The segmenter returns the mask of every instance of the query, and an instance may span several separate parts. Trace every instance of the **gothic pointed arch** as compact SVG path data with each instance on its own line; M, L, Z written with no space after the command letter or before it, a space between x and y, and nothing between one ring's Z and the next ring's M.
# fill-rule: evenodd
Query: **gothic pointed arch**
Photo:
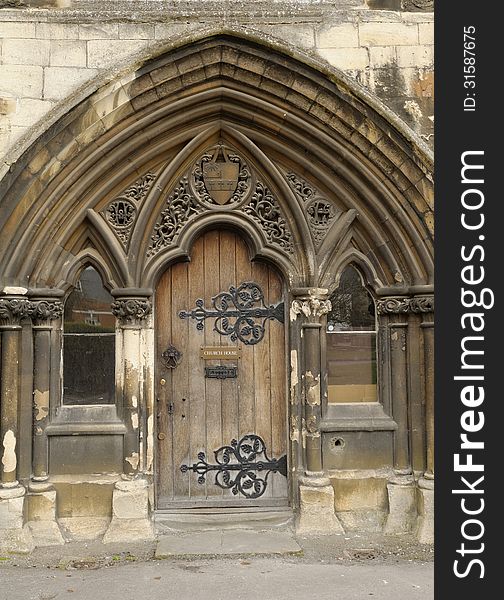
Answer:
M70 266L89 245L106 263L117 286L150 288L164 261L188 253L188 245L198 230L205 228L210 217L248 231L255 252L276 263L294 286L324 286L346 252L364 256L370 272L376 272L375 286L387 289L433 288L432 235L432 160L401 128L344 81L317 70L309 60L302 62L251 40L218 34L170 51L86 98L40 137L15 164L2 182L2 194L0 256L0 284L48 287L67 280ZM249 194L233 203L213 206L195 190L194 171L204 155L216 151L220 144L224 149L224 163L231 154L251 171ZM179 196L185 198L177 215L190 212L175 224L169 214ZM156 231L170 245L155 245ZM272 230L265 214L276 219ZM170 227L177 229L170 239Z

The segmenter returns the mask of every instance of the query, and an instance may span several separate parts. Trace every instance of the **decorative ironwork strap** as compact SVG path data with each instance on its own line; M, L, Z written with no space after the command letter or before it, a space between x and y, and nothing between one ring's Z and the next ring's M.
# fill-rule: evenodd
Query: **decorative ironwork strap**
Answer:
M198 454L198 462L191 465L182 465L180 469L182 473L192 471L199 475L198 480L199 485L205 483L205 478L209 471L215 471L215 484L223 489L230 489L234 495L240 494L250 499L256 499L263 495L266 489L270 473L280 473L287 478L287 456L285 455L278 459L270 459L266 452L266 444L262 438L254 434L248 434L238 441L233 439L230 445L224 446L214 452L216 464L209 464L206 460L204 451ZM265 473L264 477L259 477L256 472ZM262 455L264 460L256 460ZM236 477L231 475L237 470Z
M268 306L264 305L264 294L260 287L254 282L242 282L238 288L231 286L228 292L222 292L212 298L212 309L205 308L203 299L195 300L196 307L190 311L181 311L178 316L183 319L196 319L198 330L203 330L205 319L215 317L214 330L221 335L229 336L232 341L239 340L247 345L255 345L263 339L265 332L265 324L267 320L275 320L284 323L284 307L283 303Z

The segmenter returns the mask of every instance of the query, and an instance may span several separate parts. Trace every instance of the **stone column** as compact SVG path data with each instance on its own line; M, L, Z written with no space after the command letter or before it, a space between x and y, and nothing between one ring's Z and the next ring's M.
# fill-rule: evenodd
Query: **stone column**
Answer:
M328 290L319 288L303 288L293 290L294 299L291 306L291 318L301 319L301 344L300 371L303 389L302 436L303 455L305 476L300 478L299 495L300 506L298 519L296 525L297 532L301 534L341 533L344 531L335 513L334 502L334 491L329 479L323 475L322 452L320 424L322 413L322 397L321 374L323 369L321 362L321 335L325 334L324 330L325 316L331 309L331 303L327 298Z
M59 364L53 364L54 344L60 352L58 331L61 327L61 319L63 312L63 305L61 301L64 292L59 289L31 290L29 311L32 319L33 343L33 426L32 473L27 500L26 515L36 546L63 544L64 540L56 520L56 492L49 481L49 454L48 439L45 430L50 421L51 404L55 402L51 397L51 383L55 371L59 379Z
M122 396L120 412L127 429L124 439L124 451L123 473L121 481L117 482L113 494L112 519L103 540L105 543L143 539L151 539L153 535L152 525L149 519L149 486L142 468L145 462L142 438L146 436L145 425L145 416L146 412L143 379L144 359L142 331L150 325L152 306L149 297L153 294L151 289L118 289L111 292L116 299L112 306L112 311L117 319L117 387L121 390Z
M434 296L419 296L412 299L412 312L421 313L422 317L421 328L423 335L425 386L425 411L426 433L426 470L418 482L418 511L419 515L416 532L419 542L432 544L434 540Z
M0 297L0 448L0 550L5 551L28 552L33 549L33 541L29 530L24 524L23 518L24 504L26 489L17 481L17 460L20 360L21 320L28 316L29 303L25 295L27 290L23 288L7 288Z
M377 301L376 305L380 329L385 329L386 349L387 356L383 357L385 363L388 367L383 374L389 378L389 390L392 415L398 426L394 434L394 476L390 478L387 485L389 506L389 512L384 527L385 534L397 534L410 532L414 525L417 513L416 502L416 488L411 465L409 430L409 397L407 349L407 340L408 316L411 311L411 299L406 297L388 297Z

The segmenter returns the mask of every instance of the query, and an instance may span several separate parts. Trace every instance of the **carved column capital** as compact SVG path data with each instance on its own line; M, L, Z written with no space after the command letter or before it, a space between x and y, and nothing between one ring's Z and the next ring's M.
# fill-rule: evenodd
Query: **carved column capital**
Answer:
M394 314L405 314L410 312L410 303L411 299L407 297L387 297L389 298L380 299L376 301L376 308L377 314L381 315Z
M136 324L146 319L152 313L152 304L150 300L144 297L119 297L111 304L112 312L121 324Z
M292 313L295 315L304 314L307 318L311 317L318 319L325 314L326 314L331 310L332 306L330 300L321 300L317 298L311 298L304 300L293 300L291 306Z
M0 328L18 328L21 321L29 316L29 301L24 296L5 296L0 298Z
M411 312L416 313L434 313L434 295L429 295L427 296L417 296L412 298L410 304Z
M28 310L29 315L35 325L47 324L62 317L64 308L63 303L59 300L52 298L38 298L36 299L30 300Z
M332 307L331 303L328 299L328 290L325 288L300 288L292 290L295 297L291 304L291 318L296 319L298 315L302 314L308 319L318 321L321 317L329 312Z
M376 305L378 315L417 313L434 313L434 295L424 295L426 296L404 297L389 297L377 300Z

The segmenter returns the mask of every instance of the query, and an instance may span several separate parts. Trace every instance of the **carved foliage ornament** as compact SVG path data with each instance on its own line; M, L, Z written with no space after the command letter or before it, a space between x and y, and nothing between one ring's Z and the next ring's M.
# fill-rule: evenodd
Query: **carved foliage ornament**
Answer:
M304 203L308 221L315 243L317 247L321 245L328 230L338 215L339 212L331 202L320 196L314 188L310 184L290 171L286 176L291 187L296 194Z
M292 236L285 220L282 216L279 205L269 189L260 182L257 182L256 189L249 203L242 210L256 221L261 227L270 243L277 245L289 253L293 252Z
M380 299L376 303L377 314L396 314L417 313L427 313L434 312L434 296L420 296L412 298L403 297Z
M162 249L171 245L184 224L188 221L191 216L202 212L203 208L196 203L189 190L187 176L180 180L178 186L169 197L157 223L154 228L154 232L151 238L151 243L147 253L148 257L155 255Z
M223 205L239 210L258 223L265 234L269 243L278 247L289 254L293 252L292 235L278 203L268 188L258 181L252 189L252 174L242 158L222 145L218 145L211 151L203 155L196 164L189 177L183 177L174 191L168 198L158 220L155 225L147 255L151 257L174 244L181 230L190 218L205 211L215 209ZM325 219L317 209L317 218ZM254 190L248 202L246 197Z
M226 205L238 203L244 199L251 189L251 172L243 159L229 148L222 144L218 145L206 152L196 163L192 171L191 184L196 198L203 203L214 205Z
M150 301L146 299L136 298L122 298L113 302L111 306L113 314L121 321L125 323L130 323L144 319L152 312L152 305Z
M23 319L30 318L36 321L49 321L57 319L61 317L63 313L63 303L57 300L44 300L30 301L24 298L0 298L0 325L17 325Z
M136 218L138 206L146 196L155 178L153 173L149 172L128 188L118 197L109 203L103 214L106 220L117 236L125 248L127 248L129 241L133 224Z
M24 318L29 316L30 303L27 299L13 298L8 299L6 298L0 298L0 325L17 325Z
M296 315L303 314L308 318L309 317L319 318L331 311L332 306L330 300L322 300L315 298L311 298L303 300L293 300L291 307L292 312Z
M33 320L40 321L49 321L57 319L62 316L64 307L62 302L50 300L39 300L37 301L30 302L30 315Z

